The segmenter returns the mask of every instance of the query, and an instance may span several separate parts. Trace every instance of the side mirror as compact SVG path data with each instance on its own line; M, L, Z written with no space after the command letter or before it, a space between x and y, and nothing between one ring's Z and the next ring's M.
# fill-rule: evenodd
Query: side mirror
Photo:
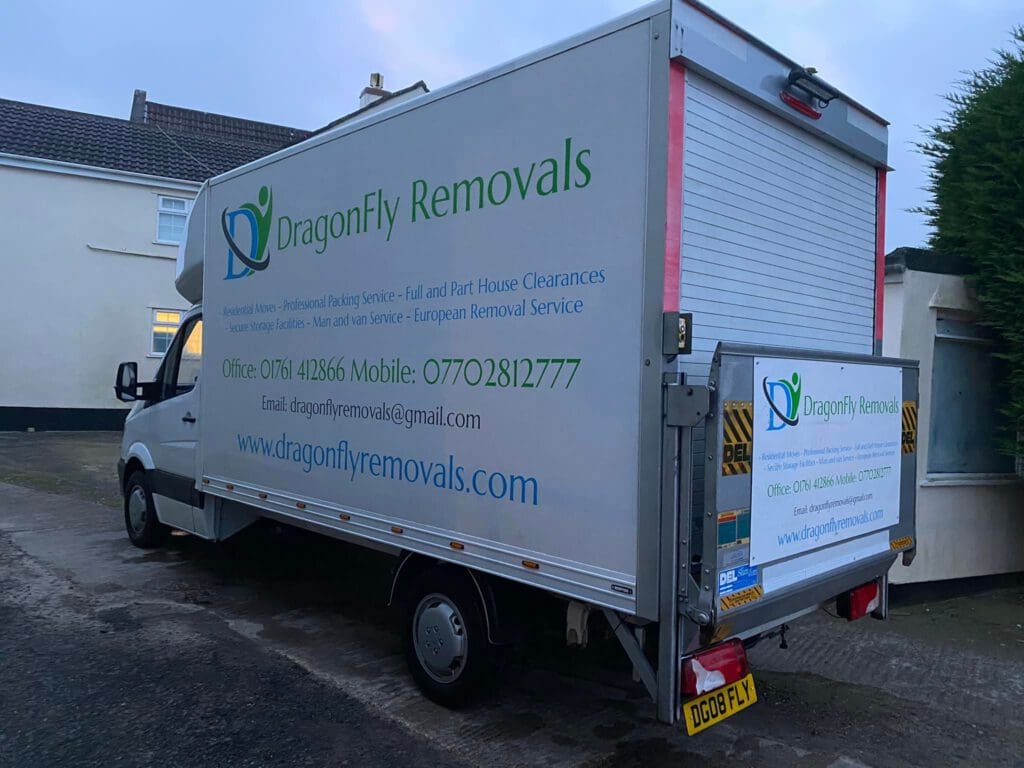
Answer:
M117 399L123 402L135 402L138 398L138 367L136 362L122 362L118 368L114 388Z

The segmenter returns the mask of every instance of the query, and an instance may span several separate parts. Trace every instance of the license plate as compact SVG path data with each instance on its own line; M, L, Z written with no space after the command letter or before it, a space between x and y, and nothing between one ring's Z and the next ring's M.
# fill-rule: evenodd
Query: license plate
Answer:
M682 707L688 735L693 735L708 728L746 708L757 701L757 696L752 673L738 681L683 703Z

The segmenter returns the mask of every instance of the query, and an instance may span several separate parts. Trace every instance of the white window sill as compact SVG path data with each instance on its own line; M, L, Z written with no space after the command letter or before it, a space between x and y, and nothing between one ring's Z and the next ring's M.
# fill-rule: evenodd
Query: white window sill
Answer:
M1015 485L1021 484L1022 479L1014 474L992 473L936 473L927 475L921 483L921 487L962 486L992 486Z
M178 247L180 245L180 241L172 241L155 239L151 243L158 245Z
M153 359L163 359L165 356L165 354L150 353L146 353L146 358Z

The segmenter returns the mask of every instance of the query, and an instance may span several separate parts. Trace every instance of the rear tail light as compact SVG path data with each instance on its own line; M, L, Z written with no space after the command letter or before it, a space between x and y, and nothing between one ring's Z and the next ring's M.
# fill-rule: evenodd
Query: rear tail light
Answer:
M858 587L837 597L837 614L841 617L851 621L861 618L875 610L879 607L881 598L879 584L876 580Z
M749 673L749 666L745 650L741 641L737 639L729 641L697 654L683 661L682 668L682 695L687 698L705 693L741 679Z

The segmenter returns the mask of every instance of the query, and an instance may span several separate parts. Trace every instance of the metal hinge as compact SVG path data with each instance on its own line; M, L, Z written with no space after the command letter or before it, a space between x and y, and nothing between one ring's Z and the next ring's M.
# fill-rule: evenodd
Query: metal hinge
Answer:
M699 626L707 626L711 624L712 618L710 612L706 609L695 606L686 606L683 612L685 616Z
M707 418L710 408L710 389L706 386L681 384L677 385L666 385L665 390L665 414L667 426L684 427L690 427L697 426Z

